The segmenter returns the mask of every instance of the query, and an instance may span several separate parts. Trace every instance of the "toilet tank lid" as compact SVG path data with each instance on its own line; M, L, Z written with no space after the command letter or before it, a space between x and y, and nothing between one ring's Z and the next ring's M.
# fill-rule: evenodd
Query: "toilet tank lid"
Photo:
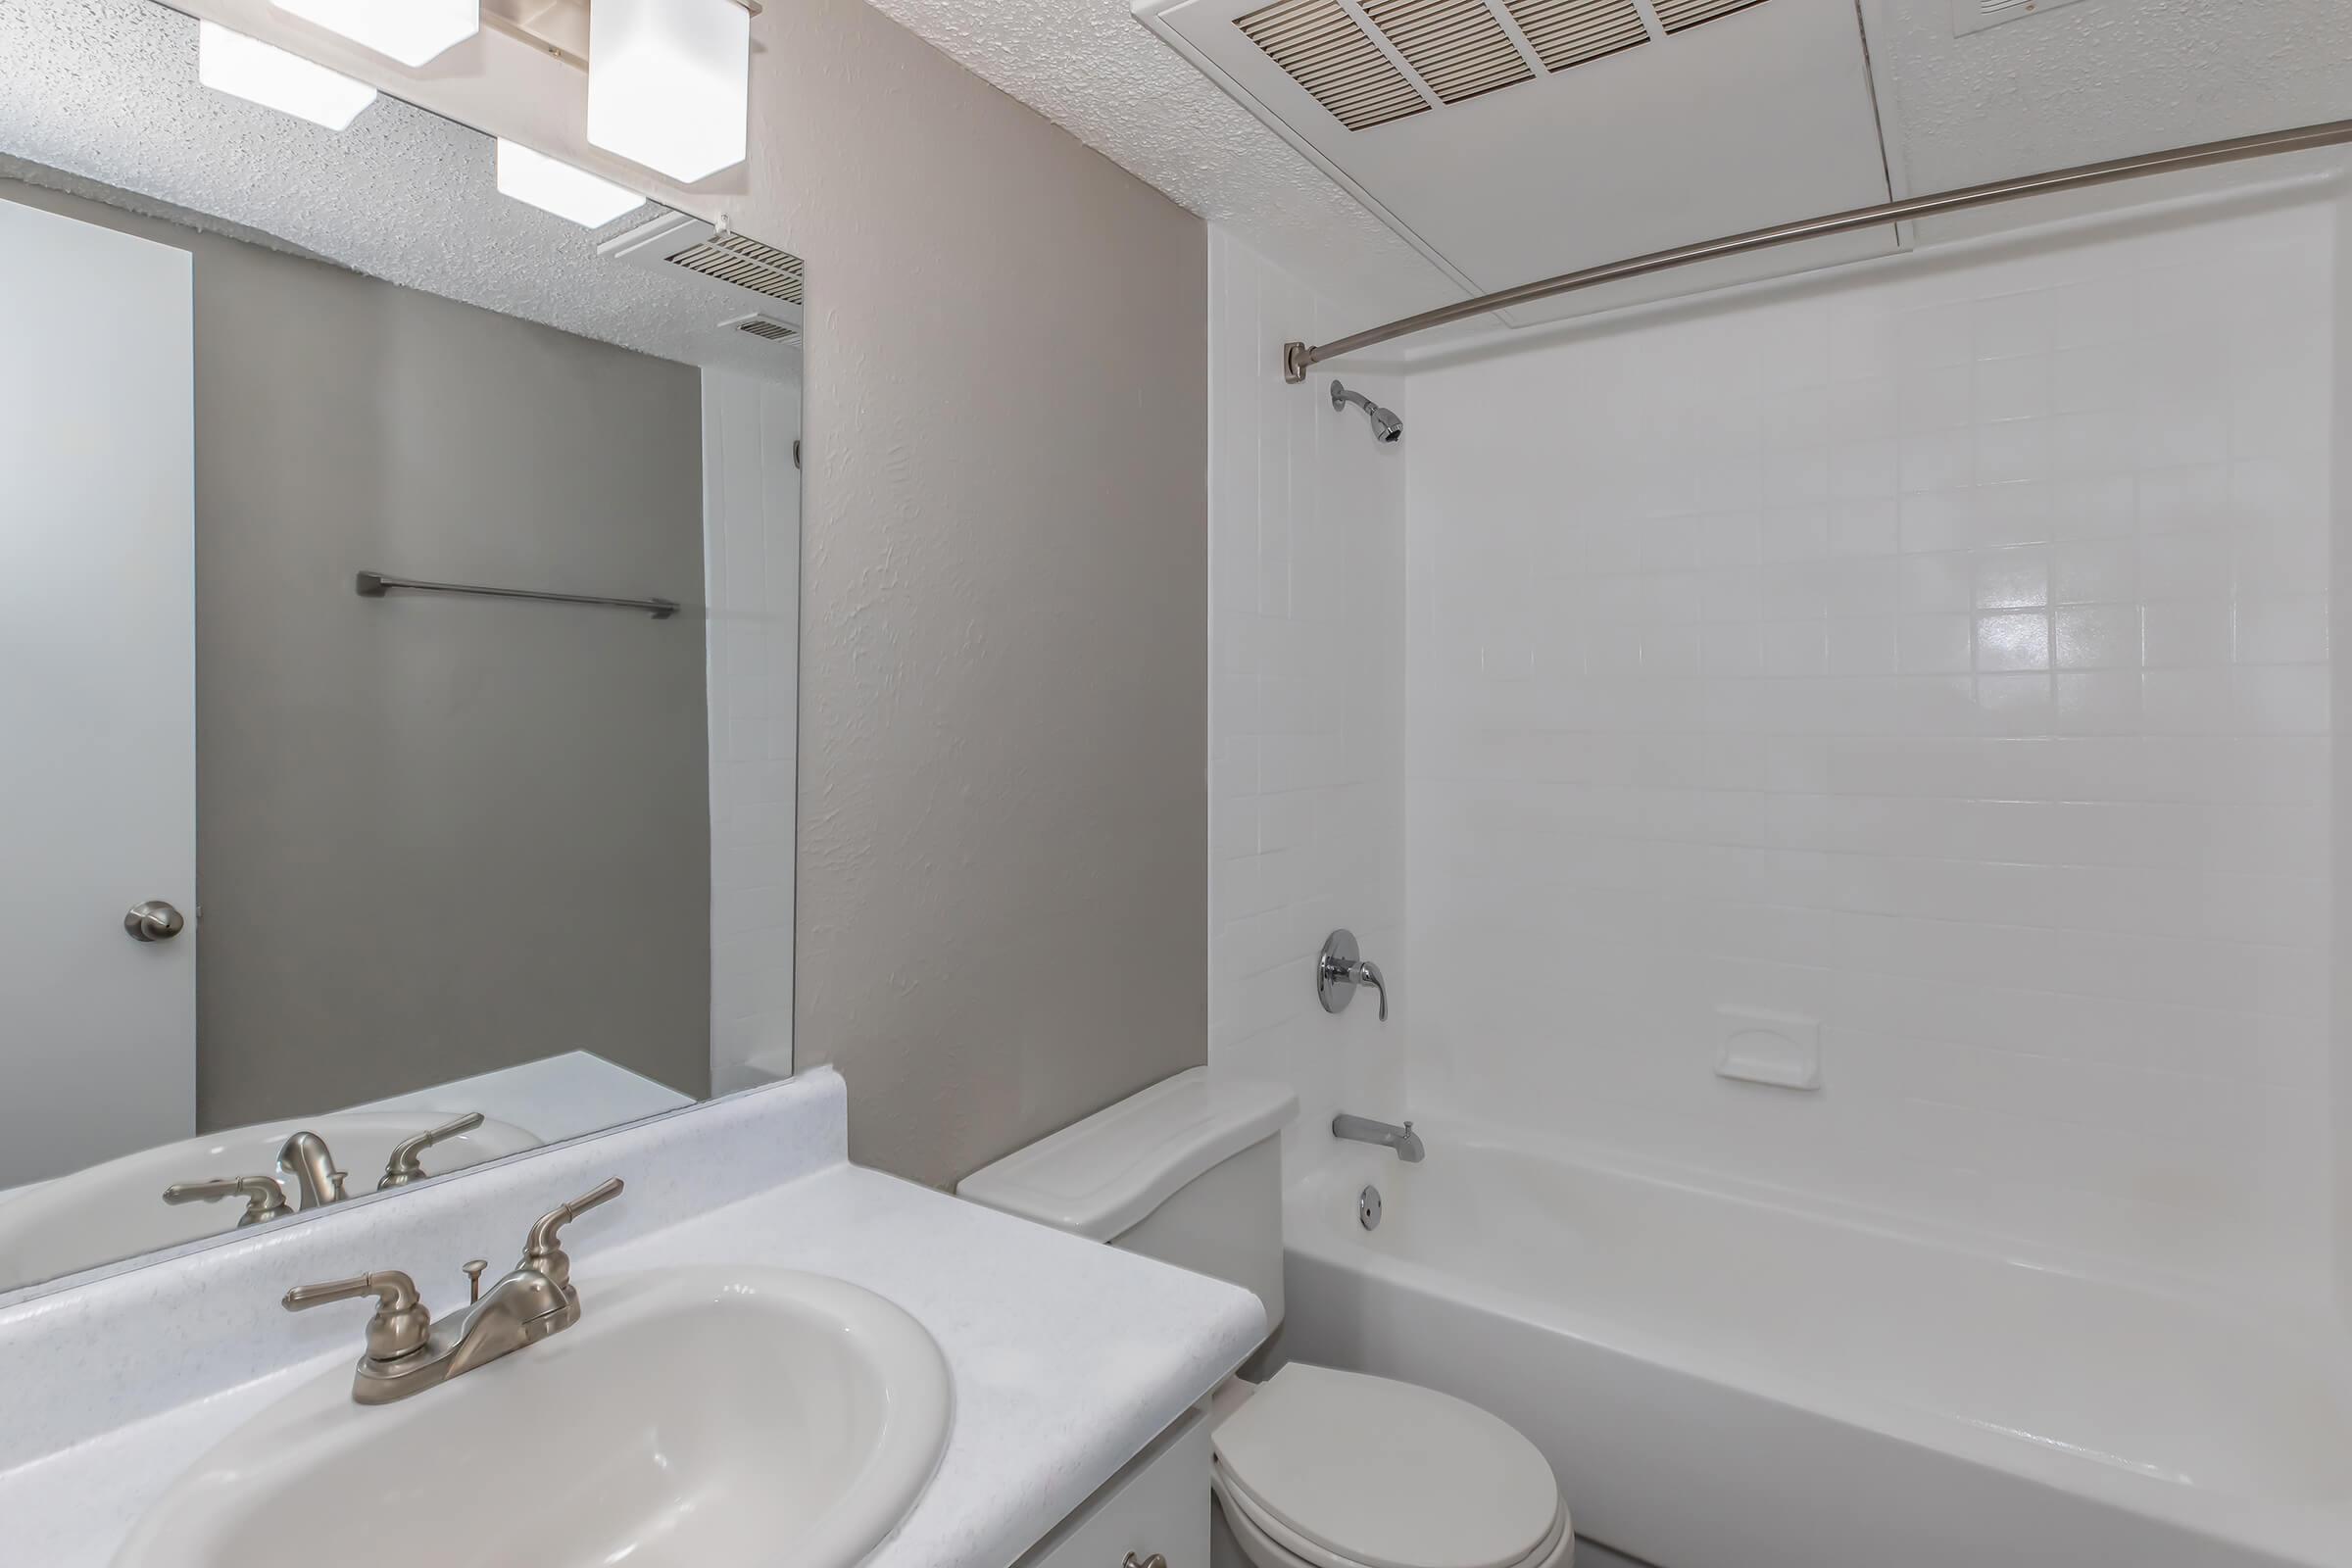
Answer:
M1099 1241L1111 1241L1144 1219L1180 1189L1227 1158L1275 1134L1295 1116L1298 1099L1288 1086L1222 1075L1212 1078L1206 1068L1196 1068L1163 1081L965 1177L956 1187L958 1197Z

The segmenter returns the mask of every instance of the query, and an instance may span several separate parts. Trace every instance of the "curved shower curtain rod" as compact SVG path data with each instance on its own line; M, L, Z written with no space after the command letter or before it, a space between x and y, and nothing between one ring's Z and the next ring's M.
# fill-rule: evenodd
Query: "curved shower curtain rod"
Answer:
M1956 212L2022 198L2086 188L2161 172L2181 172L2274 155L2352 143L2352 119L2201 144L1904 199L1654 252L1532 282L1425 312L1314 347L1296 340L1285 345L1283 361L1286 381L1300 383L1317 364L1402 337L1608 282L1649 274L1707 260L1735 256L1908 220Z

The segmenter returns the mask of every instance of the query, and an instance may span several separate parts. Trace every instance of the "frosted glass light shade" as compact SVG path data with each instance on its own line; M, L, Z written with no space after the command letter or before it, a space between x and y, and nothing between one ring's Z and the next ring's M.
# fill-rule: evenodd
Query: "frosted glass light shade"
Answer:
M747 149L750 15L736 0L596 0L590 12L590 69L587 135L591 144L655 170L682 183L691 183L744 160Z
M377 97L375 89L303 58L207 21L200 21L198 76L202 85L341 131Z
M598 228L644 204L646 197L502 137L496 143L496 181L499 191L588 228Z
M479 29L479 0L272 0L273 5L409 67L420 67L453 46L474 35Z

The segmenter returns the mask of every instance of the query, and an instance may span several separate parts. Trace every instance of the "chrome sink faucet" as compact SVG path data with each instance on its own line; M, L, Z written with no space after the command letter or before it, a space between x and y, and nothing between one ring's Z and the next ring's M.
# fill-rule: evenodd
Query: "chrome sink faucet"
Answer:
M353 1399L363 1405L383 1405L413 1396L569 1328L580 1320L580 1298L570 1281L568 1253L560 1245L561 1230L577 1216L620 1195L624 1183L616 1177L540 1217L531 1227L520 1262L486 1290L480 1288L480 1263L466 1266L477 1297L466 1307L433 1321L409 1274L387 1270L287 1291L282 1305L290 1311L372 1295L378 1304L367 1327L366 1349L355 1370Z
M343 1201L346 1198L346 1173L338 1169L326 1143L319 1135L306 1130L297 1132L286 1140L277 1156L279 1167L293 1178L301 1198L301 1207L306 1210Z
M1425 1148L1409 1119L1399 1126L1349 1114L1335 1115L1331 1132L1336 1139L1360 1142L1393 1149L1402 1162L1420 1163L1425 1157Z
M286 1187L290 1178L304 1211L346 1201L347 1173L338 1168L327 1144L318 1134L306 1130L291 1135L279 1149L275 1175L224 1177L173 1184L162 1194L164 1202L173 1205L240 1197L248 1203L237 1224L242 1228L297 1212ZM466 1113L439 1127L414 1135L394 1146L376 1191L392 1190L427 1177L417 1156L440 1142L480 1127L485 1118L479 1111Z
M289 1138L277 1155L280 1168L290 1173L297 1183L305 1209L345 1201L347 1174L337 1168L324 1141L316 1133L301 1131ZM439 1143L481 1126L485 1118L479 1111L466 1113L439 1127L415 1134L394 1146L376 1191L385 1191L411 1184L428 1176L417 1156Z

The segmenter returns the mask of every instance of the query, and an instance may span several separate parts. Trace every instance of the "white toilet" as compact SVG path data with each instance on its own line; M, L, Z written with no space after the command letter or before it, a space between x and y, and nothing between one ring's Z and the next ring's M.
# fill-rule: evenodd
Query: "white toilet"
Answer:
M1292 1363L1258 1386L1232 1379L1212 1396L1213 1493L1234 1539L1257 1568L1568 1568L1575 1547L1568 1513L1547 1462L1523 1435L1486 1410L1435 1391L1355 1373ZM967 1200L1246 1286L1263 1300L1271 1329L1280 1325L1284 1310L1280 1130L1297 1114L1297 1096L1284 1086L1220 1078L1199 1068L1171 1078L971 1175L956 1190Z

